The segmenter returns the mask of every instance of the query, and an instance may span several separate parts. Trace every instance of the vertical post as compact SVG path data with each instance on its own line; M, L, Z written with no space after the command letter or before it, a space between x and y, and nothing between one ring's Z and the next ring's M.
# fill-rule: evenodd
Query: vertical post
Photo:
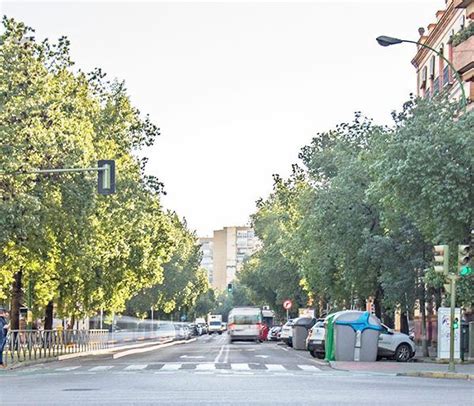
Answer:
M286 309L287 317L287 322L289 319L289 309Z
M32 295L33 283L30 275L28 283L28 300L27 307L28 305L27 316L27 330L32 330L33 323L32 304Z
M155 307L151 306L151 325L152 337L154 334L154 308Z
M450 275L451 302L450 313L450 348L449 363L448 372L455 372L454 355L454 336L455 332L454 328L455 312L456 286L455 279L455 275Z
M102 331L103 327L103 309L101 306L100 313L100 328Z

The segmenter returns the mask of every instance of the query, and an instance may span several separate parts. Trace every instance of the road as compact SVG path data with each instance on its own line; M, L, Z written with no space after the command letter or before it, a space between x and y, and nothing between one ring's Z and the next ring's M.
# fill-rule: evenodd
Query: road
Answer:
M383 373L336 371L311 358L306 351L296 351L275 343L228 343L226 335L218 336L200 336L196 341L113 359L112 355L84 357L0 372L0 404L5 405L102 405L106 404L125 405L308 405L322 404L385 405L415 404L444 405L448 403L458 405L471 405L474 393L472 383L467 381L401 377Z

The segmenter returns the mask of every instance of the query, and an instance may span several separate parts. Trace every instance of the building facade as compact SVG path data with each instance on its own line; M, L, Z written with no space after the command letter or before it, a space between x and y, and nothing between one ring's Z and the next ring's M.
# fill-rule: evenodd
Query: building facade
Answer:
M472 36L474 13L474 0L446 0L446 9L436 11L436 22L429 24L426 31L423 27L419 29L420 37L418 41L438 51L452 63L462 78L464 91L468 101L468 109L471 110L474 106L470 101L474 100L474 36ZM455 74L445 61L432 51L422 46L418 46L418 50L412 62L417 70L417 96L422 97L432 97L444 91L448 92L450 98L457 99L461 97L461 87L456 79Z
M214 275L213 268L213 248L214 244L213 242L213 238L205 238L199 238L200 250L202 254L201 267L207 270L208 280L212 287Z
M228 283L232 282L236 277L242 266L245 259L249 257L257 248L258 244L253 229L245 226L235 226L231 227L225 227L221 230L214 231L212 238L200 238L201 250L203 254L202 265L208 272L209 280L212 287L219 290L224 290Z

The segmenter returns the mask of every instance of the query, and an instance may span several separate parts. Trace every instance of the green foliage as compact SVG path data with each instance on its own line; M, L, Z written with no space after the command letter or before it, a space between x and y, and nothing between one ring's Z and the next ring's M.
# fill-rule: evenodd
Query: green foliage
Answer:
M277 311L281 312L283 300L291 299L299 306L306 304L308 297L301 284L303 276L300 271L297 258L291 248L290 241L302 215L297 206L299 195L309 187L300 169L294 166L291 178L286 181L275 174L273 191L267 200L260 200L257 204L258 211L251 217L256 236L261 240L263 247L245 265L239 276L239 280L245 285L251 288L254 303L269 305Z
M105 81L105 75L98 69L91 73L73 72L68 39L62 38L55 44L35 41L32 30L21 23L4 17L4 32L0 39L0 169L0 276L0 301L10 301L13 278L21 269L25 285L32 280L34 309L39 315L49 301L54 301L59 316L81 316L94 313L100 309L118 312L124 309L127 301L141 291L167 282L167 289L154 304L167 310L174 299L179 306L191 306L197 296L208 289L205 275L197 270L199 259L194 237L176 215L164 213L160 203L162 185L156 178L143 175L146 159L140 161L133 152L153 144L160 130L132 105L123 82ZM97 159L115 158L117 167L117 195L101 196L96 193L97 174L41 175L12 174L42 168L96 167Z
M450 40L453 46L456 46L460 44L468 39L472 36L474 35L474 23L470 21L469 25L466 26L450 38Z
M431 266L433 244L448 242L453 245L468 240L473 216L472 168L474 153L474 116L472 112L458 116L458 105L444 100L409 100L398 115L394 113L393 128L377 126L357 112L353 122L339 125L333 130L317 134L309 145L303 147L300 155L305 171L299 169L286 181L275 175L274 191L268 199L259 201L253 219L257 236L262 240L263 246L247 263L239 279L251 289L253 298L272 305L278 310L283 298L301 298L298 292L304 291L304 300L296 299L297 307L305 304L307 297L321 313L355 306L364 308L367 297L375 297L377 313L390 315L398 305L413 307L416 299L424 299L426 289L420 289L420 275ZM458 302L468 307L473 303L472 279L467 278L459 283ZM428 287L439 288L444 284L429 270L423 278Z

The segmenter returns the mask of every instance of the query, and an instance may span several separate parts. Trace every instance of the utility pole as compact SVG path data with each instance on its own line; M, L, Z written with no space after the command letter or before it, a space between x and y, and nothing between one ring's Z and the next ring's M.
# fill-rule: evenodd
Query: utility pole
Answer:
M450 284L450 343L450 348L449 363L448 372L455 372L454 353L455 349L454 348L455 339L454 341L455 325L454 320L455 320L456 286L456 282L457 276L453 274L449 274Z

